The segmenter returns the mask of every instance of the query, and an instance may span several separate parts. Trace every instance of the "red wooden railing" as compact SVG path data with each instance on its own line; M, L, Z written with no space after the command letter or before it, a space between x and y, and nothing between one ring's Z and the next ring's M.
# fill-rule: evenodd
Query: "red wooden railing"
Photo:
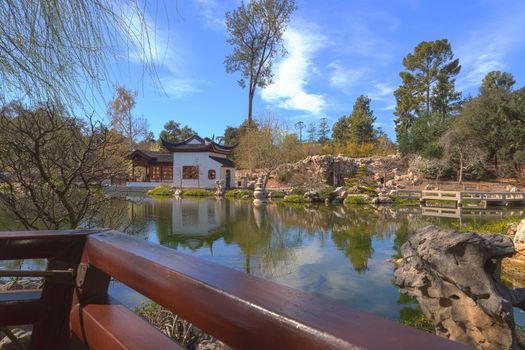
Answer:
M30 349L69 349L73 340L79 340L91 349L181 349L181 347L123 306L108 296L109 281L112 277L151 299L236 349L467 349L467 346L449 341L364 312L350 309L339 304L208 262L113 231L62 231L58 232L0 232L0 260L38 258L49 258L49 270L65 269L81 267L75 281L67 282L47 277L42 291L0 292L0 325L34 324Z

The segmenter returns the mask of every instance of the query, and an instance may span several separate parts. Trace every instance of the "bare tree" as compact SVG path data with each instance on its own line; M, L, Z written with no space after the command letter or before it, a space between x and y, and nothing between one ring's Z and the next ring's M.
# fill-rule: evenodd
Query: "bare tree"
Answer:
M302 142L302 132L305 127L305 123L303 121L299 121L295 123L295 127L298 131L299 129L299 140L301 144Z
M62 107L41 104L29 109L20 103L12 103L0 109L0 199L0 207L12 215L28 229L42 229L76 228L80 226L89 226L90 222L98 220L111 203L105 196L101 188L103 182L125 171L125 159L118 154L119 144L113 133L103 125L90 119L82 120L69 116Z
M253 99L257 87L263 88L272 82L273 73L272 68L274 59L285 54L286 50L282 44L282 37L290 18L291 13L296 9L295 0L252 0L247 3L243 2L235 11L226 13L226 25L229 36L227 41L233 48L233 53L227 57L224 63L227 73L240 72L242 77L238 82L243 89L248 83L248 127L252 126L252 115Z
M258 122L260 127L247 129L240 139L240 141L235 151L235 159L239 166L246 169L256 169L262 172L265 178L264 187L266 187L271 174L287 161L295 152L289 149L292 147L300 147L297 137L290 138L286 131L273 116L268 116Z
M127 139L130 152L134 150L139 141L147 137L149 132L149 128L147 120L141 117L135 116L132 111L136 104L136 99L137 92L129 90L119 85L116 90L116 95L113 100L108 105L108 114L111 119L111 124L113 128Z
M102 96L102 83L111 81L110 74L115 67L114 63L121 57L123 52L142 61L144 70L158 82L154 66L155 45L150 45L154 36L153 28L146 18L146 12L159 1L119 0L49 0L31 1L5 0L0 2L0 83L0 101L5 103L7 99L22 98L34 101L66 101L70 105L76 104L82 105L97 95Z
M441 144L444 150L444 160L448 165L456 170L458 184L462 184L465 171L478 164L482 164L487 159L487 155L480 146L477 138L473 137L469 126L463 126L457 121L454 126L449 129L440 139Z

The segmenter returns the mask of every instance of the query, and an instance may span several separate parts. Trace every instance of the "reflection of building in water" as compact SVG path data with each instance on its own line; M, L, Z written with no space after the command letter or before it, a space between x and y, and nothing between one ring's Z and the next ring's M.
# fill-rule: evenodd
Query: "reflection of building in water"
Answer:
M235 211L235 207L231 202L222 200L206 200L184 199L172 200L172 228L171 233L167 238L166 244L175 248L178 246L187 247L194 250L208 245L212 250L213 242L223 236L225 225L228 215Z

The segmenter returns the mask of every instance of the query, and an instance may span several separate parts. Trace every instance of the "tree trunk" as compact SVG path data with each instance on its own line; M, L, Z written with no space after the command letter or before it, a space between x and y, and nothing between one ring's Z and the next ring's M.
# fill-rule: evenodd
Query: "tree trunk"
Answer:
M458 184L462 184L463 170L463 157L461 153L460 155L460 164L458 180Z
M252 124L252 115L253 99L255 90L249 92L249 98L248 111L248 115L247 119L248 123L248 128L251 128Z

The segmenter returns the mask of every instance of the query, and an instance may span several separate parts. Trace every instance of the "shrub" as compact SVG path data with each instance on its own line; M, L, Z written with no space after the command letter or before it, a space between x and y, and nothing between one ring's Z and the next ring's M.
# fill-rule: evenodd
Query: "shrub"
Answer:
M296 187L295 186L289 194L290 195L298 195L302 196L308 191L305 188L301 187Z
M344 205L352 206L355 205L364 205L369 204L365 197L366 196L356 195L349 195L344 201Z
M271 193L271 197L272 199L277 198L283 198L287 195L284 192L280 191L272 191Z
M280 170L282 171L278 171L275 177L276 181L280 183L284 183L288 181L290 177L290 173L286 170Z
M390 195L389 198L391 198L396 206L415 206L420 204L420 200L417 198L408 198L400 197L396 195Z
M147 195L152 196L172 196L174 192L172 188L168 186L164 185L160 185L152 189L147 192Z
M464 224L461 228L462 231L467 231L481 233L487 233L506 234L509 228L510 224L518 223L523 219L520 217L514 217L510 216L495 222L478 222L474 221L469 223Z
M225 197L229 199L243 199L243 197L248 196L251 198L253 197L253 191L251 190L245 189L239 190L241 189L237 189L235 190L231 190L227 192L226 191Z
M331 201L335 199L336 198L336 194L334 193L334 189L331 187L325 187L321 189L318 192L320 199L323 201L327 199Z
M283 199L284 202L289 203L303 203L305 202L305 198L304 200L303 195L297 194L288 194L290 195L286 195Z
M203 189L190 189L192 190L187 190L183 192L183 196L188 197L205 197L212 196L213 194L213 193L207 190Z

